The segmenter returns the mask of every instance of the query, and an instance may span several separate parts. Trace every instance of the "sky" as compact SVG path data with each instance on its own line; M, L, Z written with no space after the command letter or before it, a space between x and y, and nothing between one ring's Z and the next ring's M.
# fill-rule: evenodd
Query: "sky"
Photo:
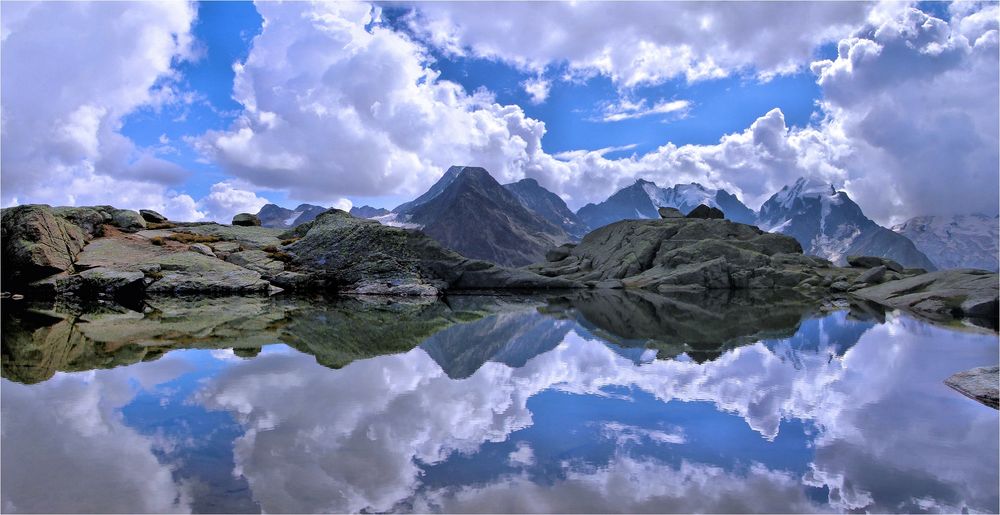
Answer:
M1000 197L1000 70L997 3L810 2L645 3L605 2L463 3L149 2L0 3L0 111L0 204L38 203L156 209L172 219L228 221L237 212L255 212L268 201L291 208L303 202L343 208L362 204L391 208L422 193L452 165L485 166L502 184L530 177L561 196L572 209L600 201L641 177L664 186L692 182L730 190L754 210L783 186L801 177L819 178L847 191L871 218L888 226L918 215L997 214Z

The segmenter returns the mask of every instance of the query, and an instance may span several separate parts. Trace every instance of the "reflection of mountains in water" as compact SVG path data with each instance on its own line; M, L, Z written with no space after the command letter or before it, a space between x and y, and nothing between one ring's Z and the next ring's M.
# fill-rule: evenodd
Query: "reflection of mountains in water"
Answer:
M355 360L407 351L419 345L453 378L466 378L490 360L516 368L559 345L572 329L583 338L600 340L622 356L637 363L649 360L651 348L661 360L684 354L699 362L710 360L735 347L763 339L778 354L833 348L840 355L882 316L879 310L852 312L852 318L873 319L872 324L846 324L843 317L810 321L818 306L803 299L749 292L706 292L663 295L629 291L584 291L542 300L536 297L466 296L438 299L247 297L151 300L143 313L106 305L88 309L14 304L3 310L2 377L27 384L47 380L57 371L79 371L120 366L156 359L170 350L183 348L232 349L238 357L254 357L265 344L281 342L312 356L323 366L340 368Z

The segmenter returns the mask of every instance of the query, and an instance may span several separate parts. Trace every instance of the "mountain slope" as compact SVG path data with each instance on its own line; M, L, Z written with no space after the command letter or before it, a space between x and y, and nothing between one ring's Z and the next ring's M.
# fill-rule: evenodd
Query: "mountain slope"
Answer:
M767 232L778 232L797 238L806 253L826 258L840 265L844 265L848 255L866 255L890 258L907 267L917 267L932 270L936 268L929 258L917 249L909 239L877 224L865 216L860 207L843 191L836 191L832 185L813 180L801 178L794 184L783 188L762 205L757 225Z
M261 219L262 226L272 228L289 228L313 220L321 213L327 210L327 208L320 206L308 204L301 204L293 210L281 207L274 204L267 204L261 208L257 215Z
M554 225L560 227L574 239L579 240L589 231L588 227L572 212L558 195L540 186L535 179L527 178L517 182L503 185L503 187L509 191L527 208Z
M734 196L726 191L707 188L697 183L681 184L666 188L661 188L652 182L639 179L632 185L620 190L600 204L588 204L576 212L581 221L591 228L597 228L623 219L651 219L659 217L657 210L660 207L674 207L686 214L701 204L719 208L725 213L727 219L742 223L753 224L757 215Z
M998 263L998 247L1000 218L977 214L971 215L937 216L922 216L913 218L892 228L893 231L907 237L940 268L973 268L997 271L1000 267Z
M439 182L415 201L403 205L405 211L396 213L396 221L421 225L424 233L446 246L467 257L482 259L509 266L520 266L544 260L544 251L570 240L567 233L527 208L511 193L497 182L485 169L478 167L452 167Z

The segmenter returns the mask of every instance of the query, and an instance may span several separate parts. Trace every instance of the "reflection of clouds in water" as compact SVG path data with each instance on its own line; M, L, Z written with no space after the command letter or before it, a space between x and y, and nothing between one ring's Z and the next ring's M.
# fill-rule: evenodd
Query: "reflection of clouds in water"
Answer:
M416 512L442 511L448 513L512 513L535 512L564 513L591 513L694 512L723 513L783 512L801 513L818 511L822 508L809 501L796 477L755 464L738 474L714 466L684 462L677 467L655 461L639 460L624 456L615 456L607 466L592 470L576 470L564 463L565 477L550 484L540 485L521 475L506 477L487 485L446 489L419 495L412 506Z
M30 386L4 381L0 390L3 408L2 427L2 512L190 512L190 502L183 488L174 482L170 468L160 463L153 452L173 445L159 437L147 437L126 426L119 409L131 401L138 391L132 381L144 388L151 388L191 370L189 363L168 356L157 361L120 369L69 374L59 373L51 380Z
M711 362L659 361L639 366L597 342L587 342L572 332L556 347L515 369L489 362L465 380L451 380L423 350L356 362L334 373L302 355L267 355L237 364L211 381L198 397L207 407L235 412L247 431L235 448L236 470L246 476L264 511L328 511L387 510L418 491L421 463L438 463L454 452L473 453L485 442L498 442L532 423L526 400L547 388L598 396L608 386L632 386L650 393L662 401L707 401L742 418L767 440L776 437L782 419L812 420L819 429L816 460L805 483L830 486L834 508L866 506L874 498L881 509L895 509L879 498L895 495L890 488L908 488L877 476L891 476L893 468L919 470L933 496L920 501L956 505L965 498L981 509L997 496L995 461L978 459L981 452L997 454L997 414L974 403L962 403L939 382L956 368L976 366L984 354L983 347L956 341L970 336L924 328L914 335L897 319L866 333L841 359L831 359L828 352L800 353L794 365L760 343L736 349ZM681 482L674 485L658 478L647 462L608 465L607 478L624 465L637 481L621 483L621 491L607 493L612 500L650 481L673 491L643 494L633 510L642 510L645 502L691 494L689 510L702 510L709 499L725 511L767 510L769 506L737 505L734 497L700 497L698 478L725 476L724 471L689 465L667 476ZM954 420L939 414L942 407L958 409L964 428L953 428ZM544 510L543 486L524 486L534 492ZM761 477L779 478L781 489L787 477L762 470ZM563 488L591 481L575 475ZM757 480L741 477L733 482L734 493L743 484ZM663 433L666 441L683 439L683 434ZM771 509L787 512L793 505L776 504ZM945 348L952 350L947 361L937 358ZM804 478L794 478L799 490Z

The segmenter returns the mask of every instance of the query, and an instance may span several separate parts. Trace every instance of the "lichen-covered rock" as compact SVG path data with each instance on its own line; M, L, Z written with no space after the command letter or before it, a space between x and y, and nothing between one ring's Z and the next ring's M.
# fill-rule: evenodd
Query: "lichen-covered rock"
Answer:
M995 409L1000 408L1000 367L992 366L988 367L981 367L954 374L945 380L945 384L963 394L986 405Z
M278 247L281 243L279 236L285 231L277 229L255 226L221 225L214 222L183 227L183 231L198 235L218 238L221 242L212 244L216 251L220 249L214 246L223 242L234 243L246 249L259 249L270 246Z
M44 205L23 205L2 210L2 240L3 278L6 286L17 286L9 282L23 284L61 272L70 270L76 257L85 245L85 234L80 228L64 219L55 215L51 207Z
M232 220L232 225L237 226L261 226L261 222L260 218L253 214L247 213L241 213L234 216Z
M157 223L163 223L168 221L167 217L153 210L146 209L142 209L138 211L140 215L146 222Z
M104 224L113 224L113 218L110 211L101 208L93 207L56 207L52 209L56 215L61 217L83 230L86 235L90 238L99 237L103 235L103 230Z
M165 254L156 261L160 265L162 277L146 287L149 293L174 293L179 294L202 293L262 293L268 291L270 284L256 272L224 261L188 251Z
M909 310L933 318L958 316L983 318L996 321L1000 307L1000 276L996 273L970 269L955 269L927 273L857 290L853 294L891 307Z

